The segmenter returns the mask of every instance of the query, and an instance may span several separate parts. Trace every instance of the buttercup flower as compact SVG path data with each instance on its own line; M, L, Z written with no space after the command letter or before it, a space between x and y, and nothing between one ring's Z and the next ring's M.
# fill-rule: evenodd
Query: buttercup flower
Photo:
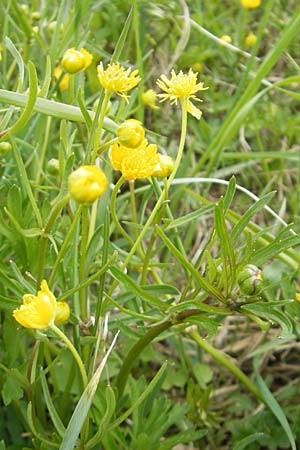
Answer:
M246 37L245 42L246 46L251 47L253 47L255 44L257 40L257 36L252 32L250 32Z
M85 70L91 64L93 57L86 49L82 48L79 51L74 48L69 48L65 53L62 59L61 64L64 69L69 73L72 74Z
M240 1L242 5L243 6L248 9L256 8L260 6L261 4L261 0L240 0Z
M70 76L68 73L65 73L62 77L59 83L59 89L62 91L67 90L69 86L69 82ZM59 79L63 71L63 70L60 65L54 68L53 75L55 79Z
M199 91L207 89L202 82L197 83L197 78L198 72L194 73L191 68L188 73L189 74L184 74L181 70L177 75L173 69L171 72L171 81L165 75L161 75L161 79L157 80L157 84L162 90L166 92L165 94L157 94L163 101L170 99L172 104L177 104L178 98L182 104L183 103L186 102L187 111L195 117L200 120L202 113L190 100L190 99L201 102L201 99L197 98L195 94Z
M50 291L46 281L44 279L41 283L41 290L37 292L37 296L30 294L25 294L23 297L23 304L18 308L13 311L13 317L23 326L27 328L38 329L44 329L56 323L61 323L69 318L70 312L68 304L64 302L57 302L54 294Z
M159 109L159 106L156 105L157 96L156 92L152 89L150 89L148 90L142 94L141 98L143 103L148 106L152 109Z
M136 148L130 148L123 146L118 143L113 144L110 150L109 155L112 165L115 170L120 170L126 180L132 180L151 176L156 167L159 162L159 157L157 151L157 146L153 144L148 145L147 139L144 139L141 145Z
M93 202L104 193L107 187L108 183L106 176L100 168L95 166L84 165L80 167L76 170L72 172L68 179L68 185L70 194L73 199L80 203L91 203Z
M140 121L133 119L129 119L122 123L117 129L117 136L119 141L121 145L132 148L136 148L141 144L143 140L145 135L145 131Z
M118 63L108 64L107 68L105 71L101 61L97 68L98 75L98 79L101 85L108 91L114 92L121 96L128 102L128 97L125 93L134 88L139 83L141 79L138 75L138 70L134 70L131 74L131 70L129 67L127 70Z
M158 178L164 178L168 176L173 172L174 168L174 163L173 159L169 156L166 155L158 154L159 158L159 162L156 167L152 174L152 176L154 176Z

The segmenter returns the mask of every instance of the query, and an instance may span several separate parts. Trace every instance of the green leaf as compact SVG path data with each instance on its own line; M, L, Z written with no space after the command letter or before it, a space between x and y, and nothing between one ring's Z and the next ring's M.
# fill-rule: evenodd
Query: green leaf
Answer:
M264 248L256 252L252 257L250 261L253 264L259 266L269 260L273 257L277 256L283 251L300 244L300 236L292 236L281 240L277 235L277 238L272 242Z
M248 445L254 442L259 441L262 437L266 436L265 433L259 432L255 433L254 433L244 438L238 442L234 445L233 450L241 450L245 449Z
M98 385L99 383L101 374L106 364L108 357L112 350L114 346L119 333L117 333L114 338L109 348L93 376L84 391L79 401L71 418L61 444L60 450L73 450L76 444L79 435L89 411Z
M241 306L241 310L249 312L269 321L272 323L274 322L279 324L282 329L282 337L290 336L293 332L293 325L287 315L280 311L275 307L271 303L271 306L267 301L266 303L260 302L250 304Z
M135 293L145 301L154 306L154 305L162 309L166 309L169 305L150 294L145 290L141 287L137 285L134 281L117 267L114 267L110 267L109 271L113 277L121 283L131 292Z
M23 90L24 76L24 71L25 73L24 67L24 63L21 55L11 40L7 37L5 37L5 43L7 48L10 52L15 60L18 66L19 74L18 91L22 91Z
M223 203L224 201L224 212L228 211L227 210L230 206L232 201L235 194L236 188L236 179L233 175L230 179L224 198Z
M250 221L252 217L266 205L272 199L276 192L274 191L269 193L264 196L248 209L247 211L238 222L237 222L232 231L231 234L232 241L234 241L238 238Z
M46 378L44 373L42 369L40 372L40 377L44 396L49 413L52 421L59 435L62 437L64 436L66 430L54 406L48 387Z
M196 268L188 261L186 259L175 246L167 237L163 231L158 227L156 227L157 234L158 234L169 249L178 260L182 263L185 268L193 277L197 282L208 294L212 295L217 298L222 302L225 303L226 301L225 297L213 286L203 277L200 274Z
M21 399L22 398L24 393L23 390L20 385L14 378L10 377L8 377L4 383L3 385L2 392L1 390L2 394L3 401L5 406L8 406L12 401Z
M206 205L190 213L173 220L172 219L166 228L168 230L182 226L187 224L196 220L200 217L214 210L214 205Z
M170 285L164 284L159 284L155 285L144 285L141 287L145 290L154 294L161 295L172 295L177 296L175 295L180 295L180 291L175 287Z
M277 419L280 424L285 432L288 438L291 445L292 450L296 450L296 446L293 434L289 424L285 415L279 404L267 386L263 379L260 375L258 371L258 358L254 362L254 370L256 377L258 386L260 390L262 396L266 404Z

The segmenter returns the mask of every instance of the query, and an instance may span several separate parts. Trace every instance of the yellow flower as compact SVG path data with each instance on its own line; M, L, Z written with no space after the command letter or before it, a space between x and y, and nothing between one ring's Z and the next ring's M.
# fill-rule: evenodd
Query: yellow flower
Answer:
M141 144L143 140L145 135L145 131L140 121L133 119L129 119L122 123L117 129L116 133L119 141L121 145L132 148L136 148Z
M158 94L159 97L161 97L162 101L169 99L171 100L171 104L177 104L178 98L181 103L186 103L187 111L195 117L200 120L202 113L189 99L196 101L202 101L201 99L197 98L195 94L199 91L207 89L202 82L197 83L197 78L198 72L194 73L191 68L188 73L189 74L184 74L181 70L177 75L173 69L171 72L171 81L165 75L161 75L161 79L157 80L157 84L162 90L166 92L165 94Z
M73 199L80 203L92 203L99 197L103 194L107 187L108 183L107 179L105 175L99 167L86 165L84 166L80 166L76 171L72 172L68 179L68 185L70 194Z
M2 54L3 48L2 44L0 44L0 62L2 59Z
M147 139L144 139L141 145L136 148L129 148L117 143L113 144L110 150L109 155L112 165L115 170L120 170L126 180L132 180L151 176L156 167L159 162L159 157L157 151L157 146L153 144L148 145Z
M152 174L152 176L154 176L158 178L164 178L168 176L173 172L174 168L174 163L173 159L169 156L166 155L158 154L159 158L159 162L156 167Z
M232 42L232 38L228 35L223 35L220 39L225 42L227 43L231 43Z
M98 75L98 79L101 85L108 91L114 92L121 96L128 102L128 96L124 93L134 88L139 83L141 79L138 75L138 70L134 70L131 74L131 68L126 69L121 67L119 63L115 63L109 64L105 71L102 63L101 61L97 68Z
M17 309L13 310L13 317L23 326L27 328L38 329L44 329L55 323L61 323L63 320L68 320L70 313L68 304L64 302L57 302L54 294L50 291L46 281L44 279L41 283L41 290L37 292L37 296L30 294L25 294L23 297L23 304ZM63 315L61 311L64 311Z
M63 75L59 83L59 89L62 91L67 90L69 86L69 83L70 75L67 73ZM63 71L63 70L60 65L54 68L53 75L55 79L59 79Z
M240 0L240 1L242 5L243 6L248 9L256 8L260 6L261 4L261 0Z
M65 71L71 74L77 73L84 70L89 67L92 62L93 57L86 49L82 48L79 51L74 48L69 48L64 54L62 59L61 64Z
M152 89L149 89L143 93L141 97L144 104L148 106L152 109L159 109L159 106L156 105L157 96L156 92Z
M252 32L250 32L247 36L245 40L245 42L246 46L250 47L250 48L254 46L257 40L257 36Z

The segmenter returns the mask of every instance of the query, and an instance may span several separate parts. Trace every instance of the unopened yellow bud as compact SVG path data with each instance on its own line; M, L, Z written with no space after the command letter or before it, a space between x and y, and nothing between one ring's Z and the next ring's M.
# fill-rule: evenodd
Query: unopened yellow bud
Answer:
M38 34L39 30L39 27L38 26L34 26L33 28L32 26L32 31L36 34Z
M251 9L259 7L261 3L261 0L240 0L240 1L242 5L243 6L248 9Z
M61 64L64 69L69 73L74 74L86 69L90 65L92 61L92 55L82 47L80 51L73 48L69 48L65 53L62 59Z
M145 131L140 121L133 119L129 119L122 123L117 129L117 136L119 141L121 145L131 148L135 148L139 146L142 142L145 135Z
M296 293L295 296L295 300L298 302L300 302L300 293Z
M232 38L228 35L223 35L220 39L225 42L227 43L231 43L232 42Z
M70 316L70 309L68 303L60 301L56 303L55 320L55 324L59 324L64 322L68 320Z
M156 92L152 89L150 89L148 90L142 94L142 102L146 105L153 109L159 109L159 106L156 105L157 96Z
M164 178L168 176L173 172L174 168L174 163L173 159L169 156L166 155L158 154L159 158L159 162L156 167L152 174L152 176L154 176L158 178Z
M51 34L54 32L57 26L57 21L53 21L49 23L47 27L47 31ZM62 24L60 24L59 31L60 33L64 31L64 25Z
M90 166L86 165L80 167L76 170L69 176L68 181L69 192L72 198L79 203L92 203L105 192L108 184L107 178L101 169L95 166Z
M0 143L0 157L4 156L9 153L12 149L12 147L10 143L11 142L3 141L1 142Z
M250 32L247 36L245 40L245 42L246 46L250 47L250 48L254 46L255 45L257 40L257 36L254 33Z

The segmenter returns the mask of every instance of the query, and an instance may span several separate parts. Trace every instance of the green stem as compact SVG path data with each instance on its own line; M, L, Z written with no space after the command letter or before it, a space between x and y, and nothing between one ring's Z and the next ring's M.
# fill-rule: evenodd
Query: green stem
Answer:
M130 194L131 207L132 215L132 219L134 224L137 224L137 215L136 204L134 188L134 180L130 180L129 182ZM135 227L134 229L134 233L136 238L138 237L138 231Z
M111 199L111 213L113 222L116 228L125 239L132 245L134 245L134 242L127 232L124 229L120 223L118 217L117 218L116 205L116 201L118 192L124 181L125 180L123 176L121 176L117 182L112 192Z
M227 355L220 351L215 348L205 340L201 338L197 331L193 331L188 334L201 348L211 355L214 359L220 363L230 371L234 376L240 380L259 401L263 402L263 399L259 391L252 381L231 361Z
M63 119L77 122L81 122L85 123L85 119L79 107L74 106L59 102L37 97L35 103L33 107L33 111ZM0 90L0 102L7 103L7 104L17 106L22 108L26 107L28 100L28 95L18 93L1 89ZM114 133L117 126L111 119L104 117L103 128L112 133ZM94 111L87 110L92 120L96 117Z
M177 155L174 166L174 170L168 179L165 188L158 199L156 204L143 229L140 233L126 259L124 263L123 267L127 267L128 264L137 249L140 245L142 240L155 219L156 215L160 208L165 198L165 189L169 190L170 187L174 179L180 164L182 158L187 128L187 117L186 102L181 102L182 110L182 117L181 134L178 152Z
M38 259L38 271L37 284L37 288L39 288L42 279L44 274L44 270L45 254L47 241L48 239L48 235L59 213L65 205L69 201L70 197L69 194L58 201L58 202L53 208L51 212L46 225L44 229L39 242Z
M79 265L79 284L83 283L85 278L86 260L86 255L88 240L88 205L82 205L81 218L81 240L80 244ZM87 317L87 311L88 313L87 304L87 298L86 294L87 292L86 287L82 287L79 291L80 313L83 320Z
M128 377L133 366L135 362L145 347L149 344L162 333L173 326L183 323L186 318L192 315L203 314L203 312L196 309L190 309L179 313L173 318L160 323L150 328L148 332L140 338L136 344L131 348L124 360L120 370L116 381L116 385L118 392L118 396L121 397L123 393ZM190 324L186 323L186 327Z
M98 149L100 145L101 133L103 126L108 104L111 96L111 91L106 90L105 93L100 112L99 119L95 135L93 149L91 159L91 164L94 164L97 157L97 155Z
M50 288L53 282L58 269L60 263L65 254L68 249L70 239L72 235L80 217L81 213L82 206L80 205L77 210L75 214L71 225L66 235L63 243L55 261L51 274L49 278L48 284Z
M41 229L43 228L43 221L38 207L35 198L33 194L24 163L20 153L14 142L13 141L12 149L13 147L14 156L16 160L18 168L19 173L24 187L29 199L38 224Z
M71 342L67 337L57 326L53 324L49 327L66 345L71 352L77 364L81 374L84 389L88 385L88 380L85 368L81 358L80 357L77 351Z
M75 94L75 76L74 74L70 74L69 77L69 103L71 106L74 102Z

